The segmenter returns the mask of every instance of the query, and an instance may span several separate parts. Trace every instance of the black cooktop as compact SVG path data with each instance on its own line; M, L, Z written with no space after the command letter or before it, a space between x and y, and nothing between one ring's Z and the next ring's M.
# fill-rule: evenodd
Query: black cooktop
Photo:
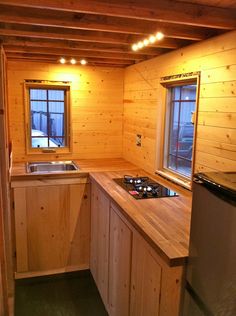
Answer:
M175 192L169 189L158 183L147 177L134 177L127 175L126 174L123 178L119 178L113 179L114 181L124 189L131 195L136 199L158 198L167 197L172 197L177 196L179 195Z

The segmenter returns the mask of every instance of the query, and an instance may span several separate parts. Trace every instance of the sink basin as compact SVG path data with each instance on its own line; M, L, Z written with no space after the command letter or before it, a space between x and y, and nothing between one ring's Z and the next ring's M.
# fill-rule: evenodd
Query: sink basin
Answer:
M51 162L28 162L26 165L26 169L28 173L42 173L61 172L65 172L78 170L80 168L72 161L53 161Z

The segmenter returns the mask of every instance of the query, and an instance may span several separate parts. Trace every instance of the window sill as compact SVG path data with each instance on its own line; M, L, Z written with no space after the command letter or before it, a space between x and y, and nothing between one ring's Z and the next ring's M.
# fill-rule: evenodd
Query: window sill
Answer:
M164 178L189 190L191 190L191 180L189 180L182 178L181 177L170 172L166 170L156 170L156 174L157 174Z

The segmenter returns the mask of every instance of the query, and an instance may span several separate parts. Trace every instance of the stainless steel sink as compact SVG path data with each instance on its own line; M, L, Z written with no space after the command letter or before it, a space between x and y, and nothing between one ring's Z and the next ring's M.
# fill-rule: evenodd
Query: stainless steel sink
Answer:
M26 169L28 173L42 173L61 172L66 172L78 170L80 168L72 161L52 161L50 162L28 162L26 165Z

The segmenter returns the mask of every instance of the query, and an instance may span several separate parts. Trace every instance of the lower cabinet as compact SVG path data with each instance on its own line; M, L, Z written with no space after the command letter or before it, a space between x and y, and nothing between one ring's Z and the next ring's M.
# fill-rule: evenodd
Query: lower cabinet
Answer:
M100 293L107 310L110 316L180 316L180 309L182 286L183 266L170 267L124 217L119 207L115 206L106 193L94 182L92 182L91 227L91 270Z
M70 271L89 268L90 238L90 188L86 178L34 181L25 181L13 184L15 228L16 250L16 277L20 277Z
M129 316L130 296L130 275L131 263L132 241L132 233L128 226L123 222L115 210L114 206L111 206L110 211L110 224L109 267L109 280L108 285L109 291L108 295L109 299L109 314L113 316Z
M108 272L109 250L109 226L110 214L109 209L110 205L108 197L100 190L98 186L92 184L91 195L91 243L90 266L91 272L96 283L105 306L109 305L108 304Z
M131 283L131 294L130 315L142 316L143 315L159 315L160 298L161 284L161 279L162 269L160 265L157 260L156 256L151 249L146 243L141 236L134 232L133 239L132 264Z

